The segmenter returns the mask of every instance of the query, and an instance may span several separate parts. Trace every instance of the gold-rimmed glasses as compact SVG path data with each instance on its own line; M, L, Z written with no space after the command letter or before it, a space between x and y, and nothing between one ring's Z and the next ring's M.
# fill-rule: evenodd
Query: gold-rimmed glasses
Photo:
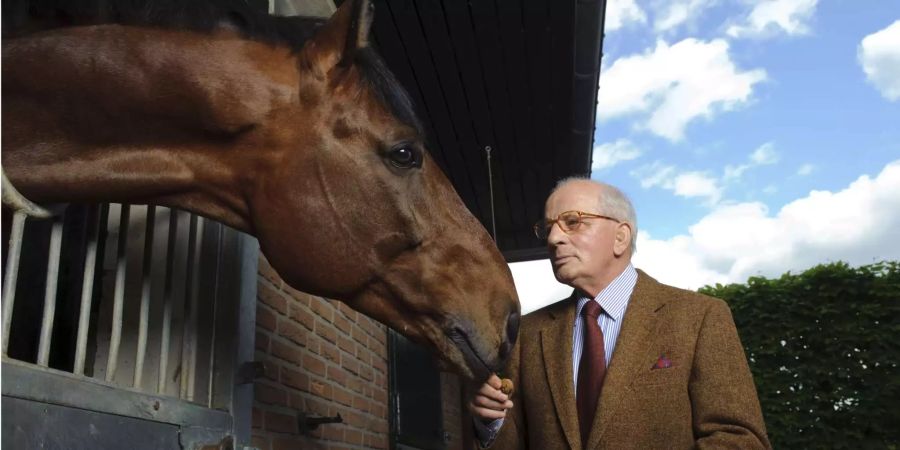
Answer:
M558 215L556 219L543 219L534 224L534 232L536 237L542 240L546 240L554 224L558 224L562 231L569 234L577 230L583 223L586 218L595 218L611 220L621 224L621 220L608 216L574 210L564 212Z

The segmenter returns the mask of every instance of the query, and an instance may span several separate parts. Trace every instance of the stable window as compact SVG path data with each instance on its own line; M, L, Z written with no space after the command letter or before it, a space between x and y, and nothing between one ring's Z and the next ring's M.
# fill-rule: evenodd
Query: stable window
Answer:
M391 448L402 450L410 449L431 450L439 450L447 447L443 427L441 388L440 374L435 364L433 356L426 350L391 330L389 334L390 372L390 404Z
M2 352L3 442L13 448L120 448L124 441L132 449L186 448L215 443L248 443L252 388L238 380L238 368L252 357L258 244L251 237L201 217L168 208L111 204L92 206L71 205L53 220L27 220L20 214L4 215L4 255Z

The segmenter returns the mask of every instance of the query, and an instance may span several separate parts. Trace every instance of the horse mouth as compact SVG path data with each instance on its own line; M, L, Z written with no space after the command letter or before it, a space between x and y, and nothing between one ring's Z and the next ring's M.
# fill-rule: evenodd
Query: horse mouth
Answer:
M488 363L484 361L475 349L469 339L467 333L458 327L454 327L445 332L448 337L456 346L460 351L472 374L474 379L483 380L488 379L493 372Z

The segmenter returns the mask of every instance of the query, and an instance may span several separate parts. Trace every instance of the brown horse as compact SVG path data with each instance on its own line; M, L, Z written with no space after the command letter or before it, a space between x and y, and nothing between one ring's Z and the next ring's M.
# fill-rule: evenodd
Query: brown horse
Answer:
M267 259L288 284L300 290L337 299L432 348L463 375L479 380L501 367L515 340L520 309L509 269L483 227L471 215L425 149L423 135L406 94L367 43L372 11L367 1L347 1L301 48L253 39L228 25L209 32L115 25L57 28L2 40L2 128L3 168L13 185L27 198L38 203L75 202L117 202L158 204L190 210L256 236Z

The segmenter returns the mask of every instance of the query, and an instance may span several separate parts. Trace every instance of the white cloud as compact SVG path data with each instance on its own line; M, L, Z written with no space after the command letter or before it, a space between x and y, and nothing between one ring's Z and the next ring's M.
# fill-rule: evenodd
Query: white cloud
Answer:
M810 28L807 22L813 17L817 4L817 0L766 0L757 2L747 16L738 23L730 26L726 29L726 34L734 38L751 37L766 37L782 32L788 35L802 35L810 32Z
M805 176L810 174L814 171L815 167L813 164L806 163L801 166L797 171L797 175L800 176Z
M660 187L667 190L673 191L674 194L682 197L691 198L699 197L709 204L715 204L721 199L722 190L717 179L703 172L695 171L679 171L675 166L667 165L658 160L651 164L645 165L631 172L632 176L638 179L643 188Z
M745 282L749 276L758 275L773 277L788 271L800 271L820 263L840 260L859 265L883 259L900 259L900 160L887 165L875 178L863 175L840 192L814 191L807 196L789 203L772 215L765 205L756 202L721 205L690 228L688 233L665 240L658 240L643 232L638 235L638 252L635 257L635 264L663 282L691 289L719 282Z
M900 19L889 26L864 38L858 48L857 55L868 80L878 89L882 96L891 101L900 100Z
M608 32L616 30L631 23L646 23L647 18L645 12L636 4L635 0L610 0L606 5L605 30Z
M597 171L610 168L621 162L635 159L643 153L640 149L627 139L619 139L614 142L597 145L593 146L593 152L592 171Z
M658 15L654 21L654 29L658 32L663 32L672 30L685 23L700 16L702 11L714 5L717 0L669 0L665 5L665 9Z
M707 199L708 202L713 204L717 203L721 196L721 189L718 185L717 180L701 172L686 172L675 177L673 190L675 194L683 197L699 197Z
M750 154L748 158L749 162L738 166L726 165L722 178L725 182L739 179L743 174L747 170L758 166L774 164L778 161L779 157L775 151L773 142L768 142L761 145Z
M641 187L645 189L656 186L661 186L670 181L675 176L676 167L664 164L660 161L656 161L651 164L643 166L631 172L631 175L639 180Z
M600 73L597 116L601 120L630 115L640 115L638 127L673 141L681 140L684 135L684 130L691 121L701 117L711 119L720 112L732 110L749 101L755 84L767 79L764 69L757 69L742 71L735 66L729 54L729 44L721 39L706 41L689 38L671 45L661 40L657 42L656 47L643 53L621 58L613 62L611 66Z
M750 161L757 165L764 165L773 164L778 161L778 156L774 149L774 144L771 142L767 142L756 149L750 156Z

